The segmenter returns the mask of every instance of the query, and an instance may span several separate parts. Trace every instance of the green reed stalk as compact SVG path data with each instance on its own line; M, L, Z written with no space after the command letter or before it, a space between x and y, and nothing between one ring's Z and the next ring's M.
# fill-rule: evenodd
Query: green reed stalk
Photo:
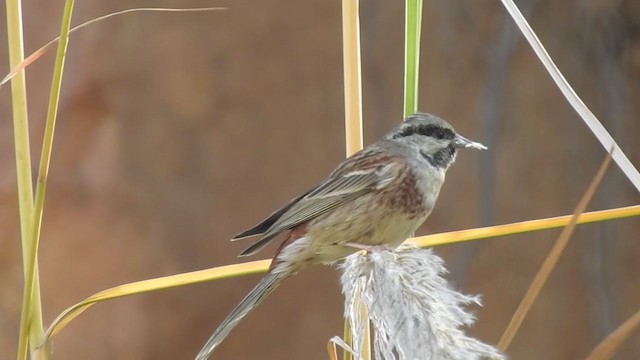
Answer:
M419 64L420 50L421 27L423 0L407 0L405 7L405 56L404 79L404 118L418 110Z

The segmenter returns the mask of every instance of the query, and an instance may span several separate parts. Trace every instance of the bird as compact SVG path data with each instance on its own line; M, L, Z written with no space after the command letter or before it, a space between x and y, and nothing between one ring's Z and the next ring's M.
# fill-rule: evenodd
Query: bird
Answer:
M232 311L214 332L197 355L195 360L206 360L239 322L243 318L270 294L286 279L313 265L331 265L356 252L380 247L394 248L413 235L432 212L448 169L455 161L458 148L487 149L484 145L459 135L447 121L435 115L427 113L414 113L377 141L344 160L328 177L317 186L298 196L253 227L233 237L232 241L258 236L257 241L240 253L240 257L255 255L280 234L286 234L276 251L267 274Z

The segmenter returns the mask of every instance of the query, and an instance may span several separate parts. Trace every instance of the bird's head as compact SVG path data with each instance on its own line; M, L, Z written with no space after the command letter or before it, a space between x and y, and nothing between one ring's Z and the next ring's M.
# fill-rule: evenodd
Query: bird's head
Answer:
M487 149L484 145L467 139L457 133L451 125L441 118L431 114L425 113L415 113L404 120L402 124L397 127L385 136L386 140L402 142L414 149L434 167L445 170L455 161L457 149L464 148Z

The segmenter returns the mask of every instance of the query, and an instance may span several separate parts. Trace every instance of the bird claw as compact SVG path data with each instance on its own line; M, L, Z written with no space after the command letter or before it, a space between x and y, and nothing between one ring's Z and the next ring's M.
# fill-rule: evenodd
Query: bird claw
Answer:
M347 246L361 250L366 253L370 253L387 251L391 251L394 249L393 248L387 245L368 245L357 243L346 243L346 247Z

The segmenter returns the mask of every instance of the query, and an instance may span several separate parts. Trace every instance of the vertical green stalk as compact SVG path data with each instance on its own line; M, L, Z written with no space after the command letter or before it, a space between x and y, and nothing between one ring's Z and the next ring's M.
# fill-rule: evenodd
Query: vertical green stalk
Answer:
M36 251L33 255L35 261L39 239L49 167L55 127L58 108L60 91L70 29L71 19L74 4L74 0L66 0L65 5L57 51L53 74L48 108L44 134L42 150L36 187L34 215L33 230L33 234Z
M343 338L344 342L353 348L353 341L352 330L349 322L347 318L345 316L344 320L343 331ZM346 349L343 349L343 360L352 360L353 358L351 352Z
M25 75L24 71L19 71L11 81L15 153L20 219L21 235L24 246L28 237L33 211L33 199L31 179L31 171L26 91ZM23 60L24 55L22 29L21 6L20 0L6 0L9 61L11 69Z
M27 343L30 344L31 352L34 353L42 338L43 332L37 258L39 239L49 165L57 112L58 108L61 83L70 27L71 16L74 2L73 0L66 0L61 27L61 33L55 62L43 142L36 192L35 205L32 209L31 222L31 229L27 229L29 246L22 252L26 254L25 279L22 307L18 359L21 360L26 359ZM40 355L46 359L48 354L44 351Z
M37 331L42 335L42 320L40 302L39 282L37 278L33 282L29 278L29 273L37 264L29 265L29 255L34 249L32 241L31 227L33 219L33 195L29 139L29 131L27 111L25 72L20 70L11 81L13 122L17 181L18 200L20 219L21 239L23 258L23 270L25 277L25 291L27 282L32 282L32 288L29 292L26 300L33 300L34 305L22 309L20 336L18 351L18 360L27 359L28 336L30 329ZM9 64L12 69L23 61L24 57L21 0L6 0L7 27L9 58Z
M404 86L404 115L405 117L417 111L418 107L419 64L420 50L420 42L423 0L406 0L405 13L405 51Z

